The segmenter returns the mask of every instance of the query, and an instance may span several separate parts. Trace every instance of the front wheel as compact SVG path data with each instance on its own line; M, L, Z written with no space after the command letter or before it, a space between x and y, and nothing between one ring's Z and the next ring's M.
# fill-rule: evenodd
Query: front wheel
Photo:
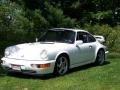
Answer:
M68 69L68 65L69 67L68 62L68 58L66 56L62 55L61 57L60 55L56 61L54 73L58 75L65 75L63 74L67 73Z
M97 57L95 62L97 65L101 65L104 64L105 60L105 51L103 50L99 50L97 54Z

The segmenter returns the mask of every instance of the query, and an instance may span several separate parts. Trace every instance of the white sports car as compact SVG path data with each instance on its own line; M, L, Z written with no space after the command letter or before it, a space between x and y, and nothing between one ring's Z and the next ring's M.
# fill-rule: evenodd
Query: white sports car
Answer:
M100 65L104 63L105 59L105 57L106 47L100 43L104 41L104 38L101 36L94 36L92 35L88 32L84 30L73 29L59 28L49 29L39 40L38 38L38 42L21 44L8 47L5 50L5 56L1 59L2 61L1 66L8 71L13 72L20 72L26 74L39 75L44 74L55 73L58 75L64 75L69 69L83 65L91 63L95 63Z

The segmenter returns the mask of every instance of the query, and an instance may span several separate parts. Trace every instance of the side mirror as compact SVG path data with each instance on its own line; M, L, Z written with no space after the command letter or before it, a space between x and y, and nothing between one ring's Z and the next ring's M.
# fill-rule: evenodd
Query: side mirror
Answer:
M76 40L76 45L78 46L84 43L83 42L82 40L78 40L77 42Z
M35 41L38 42L38 38L36 38Z

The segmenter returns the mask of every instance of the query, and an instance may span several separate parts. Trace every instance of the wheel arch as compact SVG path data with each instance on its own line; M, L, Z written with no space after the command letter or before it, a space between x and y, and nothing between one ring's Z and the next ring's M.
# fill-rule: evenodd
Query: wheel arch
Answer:
M103 50L105 53L105 48L102 47L97 49L95 55L96 53L95 60L96 62L97 55L100 50Z
M66 56L68 60L68 64L70 68L70 58L68 53L66 52L62 52L58 54L57 54L55 58L56 61L60 56Z

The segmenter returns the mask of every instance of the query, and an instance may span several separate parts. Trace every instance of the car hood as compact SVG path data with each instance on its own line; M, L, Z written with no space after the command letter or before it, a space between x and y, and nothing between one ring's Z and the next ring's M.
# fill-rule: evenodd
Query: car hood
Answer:
M24 60L22 59L27 60L42 60L41 56L40 55L42 51L46 51L48 55L48 56L53 53L56 52L60 52L58 51L65 50L66 49L68 45L71 45L66 43L61 43L47 42L38 42L34 43L28 43L15 45L7 48L5 51L9 51L10 53L10 55L6 57L11 58L20 59Z

